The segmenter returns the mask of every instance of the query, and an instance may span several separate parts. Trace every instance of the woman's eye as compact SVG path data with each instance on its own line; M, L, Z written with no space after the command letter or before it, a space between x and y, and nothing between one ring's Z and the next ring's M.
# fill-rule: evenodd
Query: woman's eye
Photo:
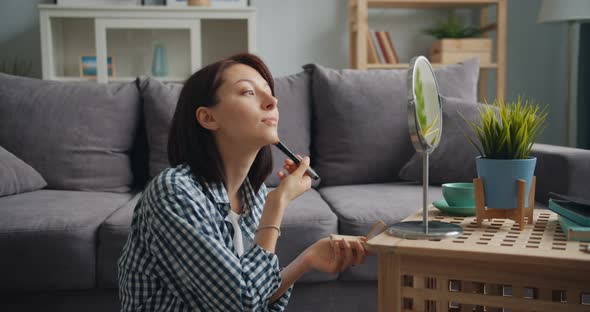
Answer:
M248 91L244 91L243 94L249 95L253 95L255 94L253 90L246 90Z

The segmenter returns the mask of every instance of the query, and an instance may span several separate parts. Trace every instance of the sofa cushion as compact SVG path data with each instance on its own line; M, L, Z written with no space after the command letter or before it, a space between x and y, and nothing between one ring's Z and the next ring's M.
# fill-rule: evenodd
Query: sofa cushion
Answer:
M279 262L282 267L286 266L298 256L306 248L318 240L333 233L337 233L337 218L316 190L311 189L290 203L284 214L281 230L282 234L277 243L276 252L279 258ZM118 284L117 279L117 262L127 238L134 208L141 196L136 196L128 203L119 209L108 218L100 228L99 235L98 261L97 274L98 286L104 288L116 288ZM304 275L298 282L315 282L331 280L335 280L337 276L314 271Z
M145 123L149 152L149 174L152 178L169 166L167 150L169 131L180 93L183 85L178 83L169 83L165 84L156 79L149 77L140 77L140 90L144 105L144 113Z
M172 119L183 84L173 83L165 84L156 79L147 77L140 80L140 88L142 97L144 101L144 110L149 149L149 165L150 176L154 176L169 166L167 151L168 135ZM310 102L311 98L310 89L310 76L306 71L288 76L275 78L275 95L279 101L278 107L280 116L278 131L280 139L295 153L308 156L310 152ZM273 173L267 178L266 183L269 187L277 186L280 181L276 174L281 169L286 158L276 147L271 148L274 161ZM314 181L314 185L319 184Z
M27 164L5 149L0 145L0 197L10 195L38 190L46 186L47 184L40 174Z
M98 235L97 280L98 287L103 288L118 288L117 271L117 263L127 239L134 209L141 197L142 193L138 193L127 203L117 210L110 216L108 217L100 227Z
M25 290L63 290L86 289L95 287L96 253L96 246L98 227L112 213L131 199L132 193L113 193L43 190L0 198L0 250L4 251L0 259L0 290L20 291Z
M406 84L407 70L334 70L314 64L310 64L303 67L312 73L313 118L312 123L312 165L321 177L323 186L389 182L399 180L397 176L401 167L412 157L414 150L410 140L408 128ZM460 64L455 64L435 69L439 84L441 94L467 100L476 101L477 78L479 73L478 60L472 59Z
M281 227L281 236L277 242L276 252L281 266L285 267L291 262L309 246L321 239L327 237L331 234L338 233L338 221L337 217L320 195L316 189L310 189L290 203L285 212ZM297 283L328 281L326 280L335 280L337 276L316 271L311 271L303 276Z
M275 95L278 100L279 119L278 132L280 140L290 149L295 153L303 156L310 155L311 129L311 78L309 73L305 72L301 72L296 74L275 78L274 81ZM273 146L271 150L274 164L272 174L266 179L265 184L270 187L275 187L281 182L276 173L283 168L284 160L288 158L277 148ZM320 181L314 181L314 186L318 185Z
M134 83L100 84L92 82L68 82L46 81L0 74L0 144L38 171L45 178L50 189L121 192L129 191L133 183L133 176L129 156L137 129L140 113L139 96L137 88Z
M328 187L320 188L320 193L334 212L338 217L339 234L350 235L367 235L371 230L378 220L382 220L385 224L389 225L400 221L422 208L422 188L419 184L407 182L398 182L394 183L372 184ZM377 256L373 255L366 258L365 264L346 270L340 274L340 279L347 280L377 280ZM442 198L441 187L429 187L429 202Z
M443 123L441 140L439 145L431 154L429 160L429 184L439 184L451 182L471 182L473 178L477 176L475 161L475 157L479 155L477 149L470 144L465 134L474 137L474 132L460 115L471 121L479 121L479 111L484 104L477 104L477 102L467 101L461 99L446 97L442 97ZM404 180L417 181L422 181L422 153L416 152L412 158L406 163L399 173L399 177Z

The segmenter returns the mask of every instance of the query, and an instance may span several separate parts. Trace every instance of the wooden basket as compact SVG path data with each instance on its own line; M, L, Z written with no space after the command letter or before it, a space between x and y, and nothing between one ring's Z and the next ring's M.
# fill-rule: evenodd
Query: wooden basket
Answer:
M439 63L448 64L457 63L474 57L478 57L480 61L480 64L492 64L492 40L488 38L471 38L469 39L444 39L435 41L430 48L430 61L434 63Z

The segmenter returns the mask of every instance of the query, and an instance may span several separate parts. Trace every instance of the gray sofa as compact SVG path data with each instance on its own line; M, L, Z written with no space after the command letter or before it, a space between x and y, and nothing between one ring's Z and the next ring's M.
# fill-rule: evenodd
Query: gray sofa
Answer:
M167 166L166 146L167 132L181 85L162 83L150 77L140 77L133 82L104 85L93 83L64 83L0 75L0 148L0 168L7 170L0 179L5 193L0 202L0 311L115 311L119 309L116 274L116 263L127 235L133 209L149 179ZM313 242L332 233L365 235L379 219L387 223L397 222L417 210L421 204L421 163L409 140L406 117L405 70L334 70L310 63L301 73L274 79L280 114L279 134L284 142L299 154L311 155L312 163L322 180L291 204L286 211L277 250L281 265L286 265ZM440 183L451 181L468 181L475 176L474 150L463 136L457 110L468 116L475 116L478 63L473 60L435 70L444 100L444 127L442 143L432 156L430 199L441 198ZM365 264L335 275L311 272L296 283L287 311L375 311L377 302L376 257L372 255ZM548 191L587 196L589 189L585 183L590 177L590 151L538 144L535 148L538 207L546 203ZM270 189L277 185L276 173L284 157L273 148L276 168L266 182Z

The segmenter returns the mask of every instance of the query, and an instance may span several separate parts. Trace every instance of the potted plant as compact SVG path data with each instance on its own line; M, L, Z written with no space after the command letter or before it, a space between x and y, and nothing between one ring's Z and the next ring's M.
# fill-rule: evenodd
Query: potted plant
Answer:
M481 28L466 25L457 17L451 13L447 20L438 22L436 26L424 30L425 33L439 39L432 43L430 50L430 61L440 63L456 63L474 57L478 57L481 64L490 64L492 52L492 40L488 38L478 38L483 32Z
M544 129L547 116L546 108L541 109L538 103L518 97L516 101L505 103L501 100L496 100L493 105L483 105L480 109L481 124L464 119L474 131L475 137L471 137L466 134L469 141L478 151L480 155L476 159L477 174L483 181L486 207L508 209L517 207L516 182L520 178L526 181L526 199L525 204L528 208L528 195L536 164L536 158L530 156L530 152L533 145L537 140Z

